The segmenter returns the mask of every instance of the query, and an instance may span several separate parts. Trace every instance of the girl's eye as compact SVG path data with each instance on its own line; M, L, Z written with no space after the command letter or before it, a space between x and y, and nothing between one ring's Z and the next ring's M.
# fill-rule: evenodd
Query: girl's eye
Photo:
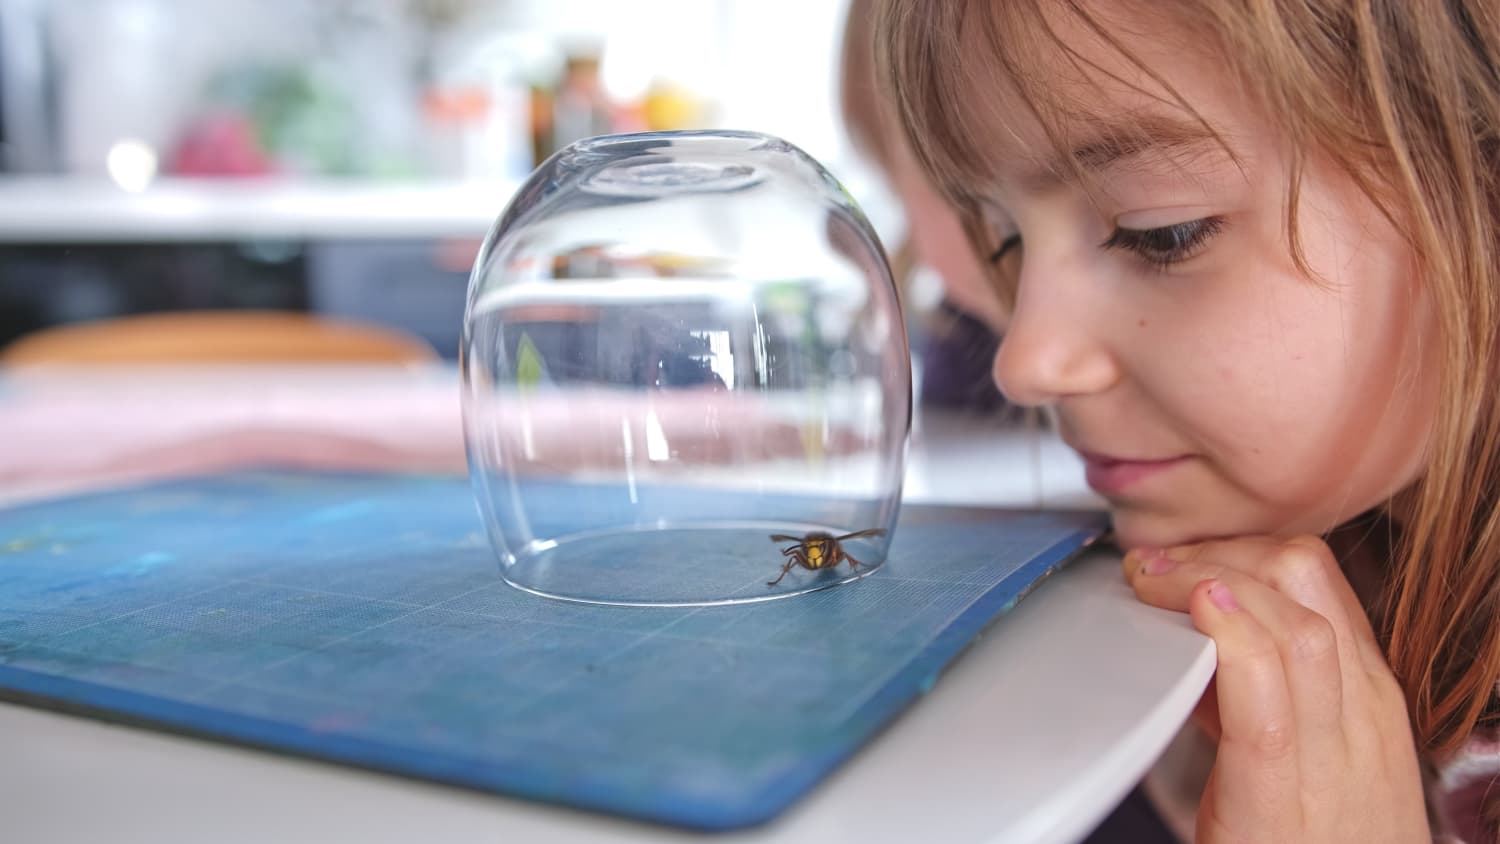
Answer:
M1104 249L1123 249L1137 254L1155 269L1160 271L1196 255L1207 241L1222 230L1224 223L1223 217L1208 217L1202 219L1149 229L1137 229L1117 228L1100 247Z
M1008 254L1021 246L1021 237L1018 232L1006 238L994 252L992 252L988 259L989 263L993 264L997 264Z

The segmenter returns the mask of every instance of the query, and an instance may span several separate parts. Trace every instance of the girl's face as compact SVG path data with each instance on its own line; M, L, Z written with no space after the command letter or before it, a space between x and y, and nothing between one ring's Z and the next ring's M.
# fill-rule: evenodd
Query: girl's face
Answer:
M910 237L918 258L936 271L943 284L946 297L963 311L979 319L994 331L1001 331L1005 323L1005 313L1000 300L988 279L983 265L976 260L957 214L933 188L898 132L893 131L889 146L893 160L888 164L888 174L902 204Z
M1067 153L1094 178L1093 194L1043 163L1050 146L1038 121L1010 93L991 98L984 111L995 179L982 190L1001 252L1000 270L1017 283L1016 305L994 367L996 379L1012 401L1054 409L1063 438L1085 458L1089 484L1109 501L1122 545L1165 545L1223 536L1321 532L1384 501L1418 477L1435 403L1436 323L1412 254L1398 231L1344 174L1311 160L1302 180L1298 234L1311 276L1294 263L1285 223L1290 164L1274 122L1252 112L1219 63L1196 58L1175 39L1161 38L1162 21L1130 17L1101 1L1114 35L1181 95L1235 153L1233 157L1121 55L1090 41L1081 25L1058 19L1053 25L1085 58L1127 83L1058 79L1057 92L1090 114ZM1110 132L1128 117L1137 134Z

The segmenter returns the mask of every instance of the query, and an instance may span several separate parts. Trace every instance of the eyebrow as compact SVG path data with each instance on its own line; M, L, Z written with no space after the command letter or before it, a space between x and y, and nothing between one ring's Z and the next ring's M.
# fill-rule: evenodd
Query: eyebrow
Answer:
M1066 181L1078 170L1095 173L1117 168L1149 155L1173 160L1205 153L1209 147L1216 147L1233 157L1225 141L1209 127L1200 123L1187 122L1159 115L1140 115L1123 122L1094 129L1084 140L1076 144L1065 158L1054 155L1044 158L1026 170L1019 180L1020 184L1038 190L1054 187Z

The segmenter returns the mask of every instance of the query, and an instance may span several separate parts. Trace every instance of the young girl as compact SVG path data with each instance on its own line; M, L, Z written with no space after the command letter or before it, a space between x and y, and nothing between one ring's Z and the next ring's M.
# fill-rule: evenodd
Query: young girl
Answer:
M1217 681L1201 707L1218 752L1197 812L1197 841L1271 842L1496 841L1500 798L1497 684L1500 674L1500 17L1493 0L1283 0L1155 3L1085 0L884 0L877 39L903 123L926 171L954 205L1013 308L993 374L1011 400L1050 409L1064 438L1086 459L1089 484L1109 501L1129 581L1144 602L1184 612L1219 646Z

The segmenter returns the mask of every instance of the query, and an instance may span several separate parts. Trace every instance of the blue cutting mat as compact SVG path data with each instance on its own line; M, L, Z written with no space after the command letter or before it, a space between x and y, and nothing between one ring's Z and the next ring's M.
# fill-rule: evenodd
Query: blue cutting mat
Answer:
M727 829L765 821L797 799L926 690L980 630L1103 529L1100 515L911 506L903 510L888 564L860 582L761 604L689 609L591 606L537 598L503 584L480 528L469 486L462 479L257 473L185 481L0 511L0 696L460 785L705 829Z

